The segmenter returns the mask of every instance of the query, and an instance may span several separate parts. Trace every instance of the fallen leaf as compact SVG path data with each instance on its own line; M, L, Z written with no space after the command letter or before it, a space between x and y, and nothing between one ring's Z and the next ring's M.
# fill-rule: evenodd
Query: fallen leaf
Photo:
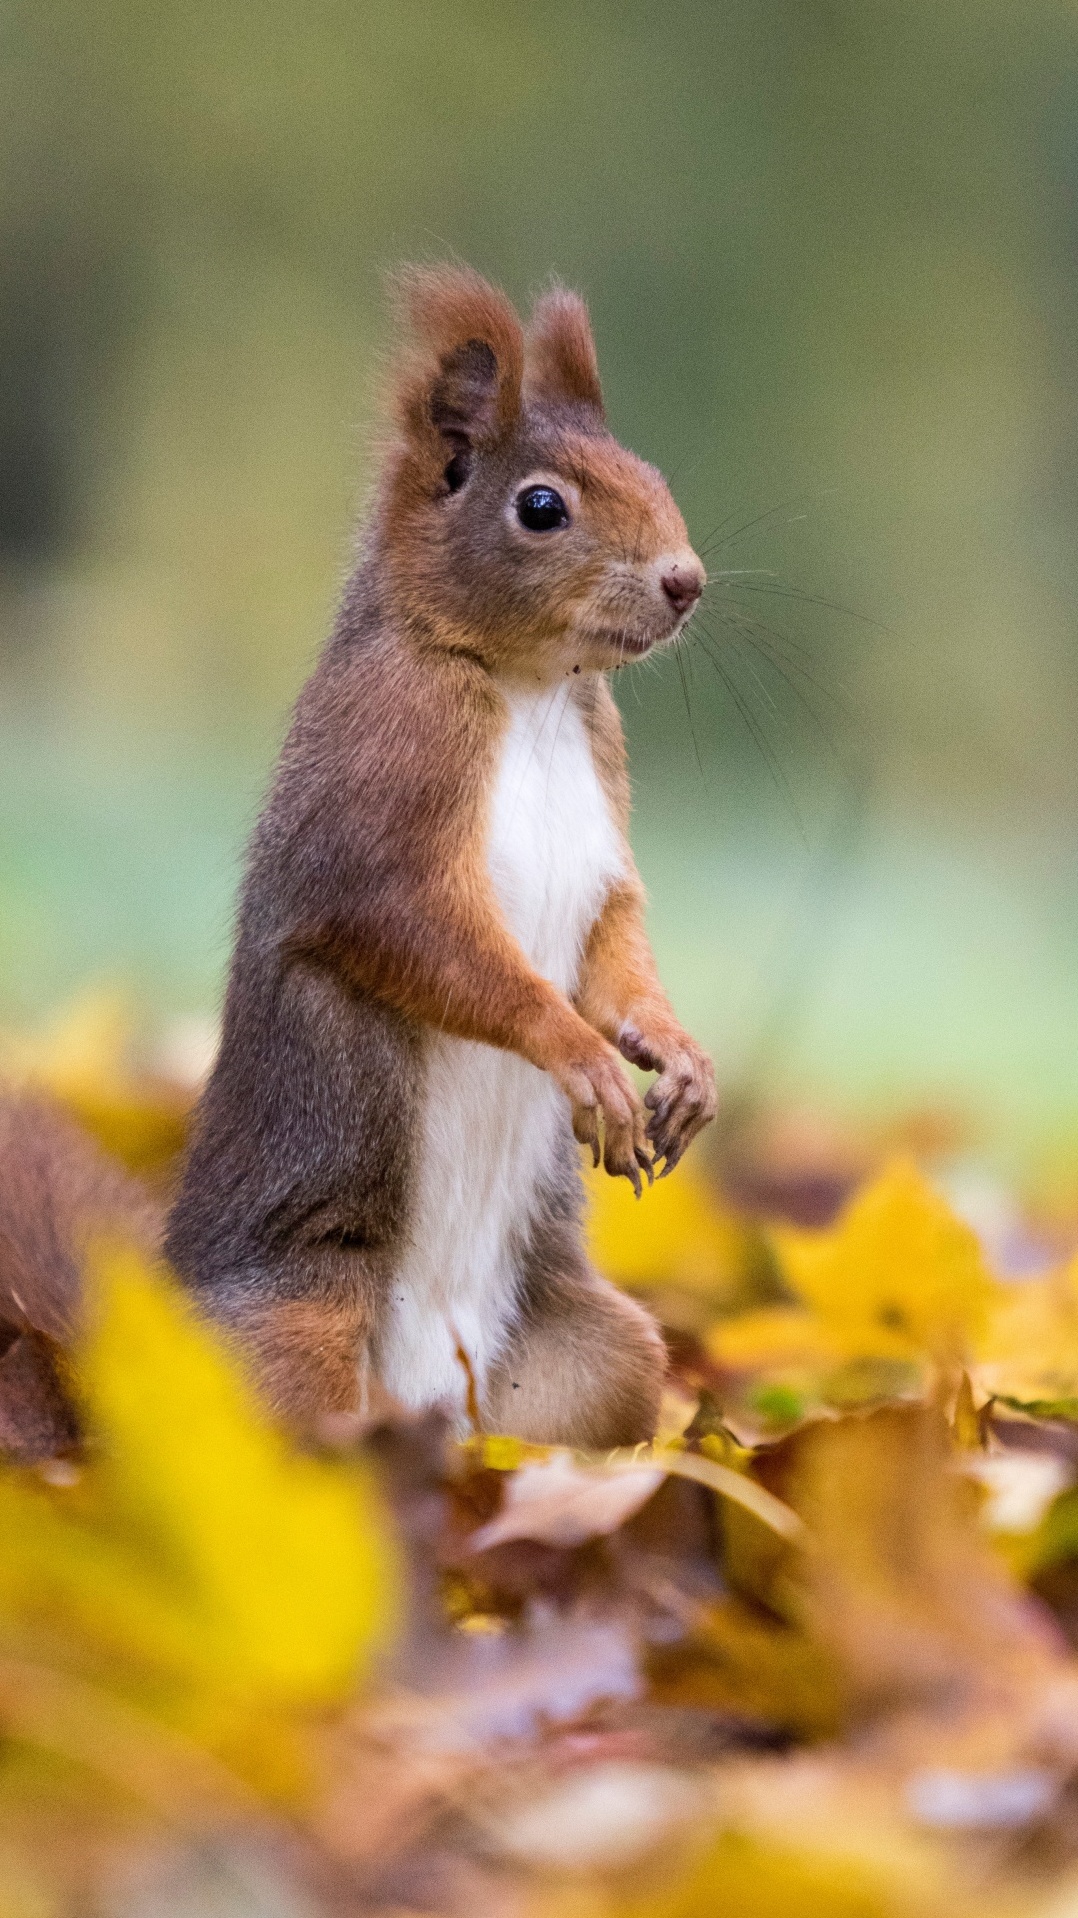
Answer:
M8 1082L44 1089L73 1115L107 1150L135 1171L154 1172L169 1164L183 1147L194 1096L192 1085L168 1078L151 1067L140 1069L137 1060L137 1024L128 995L104 986L83 992L31 1032L0 1032L0 1068Z
M957 1460L958 1469L967 1477L982 1485L988 1495L982 1513L982 1521L987 1530L1018 1536L1032 1533L1042 1521L1050 1505L1071 1482L1074 1476L1073 1469L1056 1454L1045 1452L1011 1452L991 1455L973 1454Z
M916 1700L933 1708L978 1696L986 1686L1020 1691L1054 1664L1028 1605L979 1530L976 1502L952 1466L951 1441L942 1415L931 1409L893 1407L806 1428L786 1442L782 1474L785 1493L808 1527L814 1545L789 1571L802 1593L804 1627L835 1654L862 1710L878 1711L887 1703Z
M589 1538L612 1533L646 1502L662 1482L665 1473L661 1467L634 1465L592 1468L579 1466L569 1453L557 1451L546 1462L524 1465L506 1483L502 1512L471 1535L469 1546L473 1554L514 1539L530 1539L561 1547L575 1546Z
M981 1392L1038 1417L1078 1420L1078 1263L1077 1259L1043 1277L1012 1283L1002 1289L979 1344L976 1378Z
M946 1362L963 1357L983 1334L1000 1289L986 1268L979 1241L912 1164L897 1160L851 1201L833 1228L821 1233L776 1228L773 1239L786 1280L848 1356L916 1359L925 1354Z
M76 1377L92 1447L86 1468L73 1486L57 1488L15 1471L0 1477L0 1635L30 1632L67 1645L68 1654L147 1709L216 1750L223 1739L235 1759L237 1738L257 1764L258 1742L250 1728L285 1710L325 1703L352 1687L373 1647L386 1637L394 1611L395 1555L369 1479L353 1467L299 1456L270 1424L234 1360L163 1273L153 1272L135 1252L101 1255L90 1280L97 1307L76 1357Z
M537 1793L534 1781L528 1795L495 1807L478 1820L485 1839L503 1856L540 1869L579 1872L625 1865L643 1856L708 1809L699 1781L672 1767L622 1761L582 1766Z
M528 1539L568 1548L615 1531L650 1498L667 1475L692 1480L751 1510L765 1525L789 1539L801 1538L804 1528L797 1514L749 1476L699 1453L657 1446L585 1459L566 1450L552 1449L545 1460L523 1465L506 1481L502 1511L471 1535L468 1548L475 1553L515 1539Z
M901 1910L914 1911L916 1905L898 1906L885 1876L860 1859L813 1854L811 1850L762 1841L735 1831L724 1831L686 1873L654 1891L616 1905L617 1918L801 1918L897 1918Z
M668 1285L680 1292L700 1295L715 1308L733 1303L750 1284L762 1257L758 1232L723 1206L690 1155L672 1179L659 1179L636 1199L628 1183L599 1175L588 1178L588 1235L590 1256L600 1271L624 1288L654 1290Z
M537 1605L521 1630L480 1640L459 1638L444 1670L422 1673L430 1688L422 1693L417 1689L384 1698L364 1714L365 1727L382 1742L429 1753L479 1752L501 1742L532 1738L544 1725L571 1723L600 1702L636 1700L644 1687L635 1637L619 1617L562 1616Z

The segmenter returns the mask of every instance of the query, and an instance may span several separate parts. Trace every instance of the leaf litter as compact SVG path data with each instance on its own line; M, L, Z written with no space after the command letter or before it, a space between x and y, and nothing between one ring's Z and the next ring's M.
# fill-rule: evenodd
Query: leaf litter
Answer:
M664 1323L673 1356L656 1444L598 1458L482 1432L458 1443L438 1416L413 1419L384 1399L300 1451L268 1422L234 1359L198 1321L169 1277L132 1245L95 1245L86 1255L86 1310L69 1366L82 1436L36 1464L10 1455L0 1470L0 1905L2 1918L333 1918L418 1913L520 1918L1078 1918L1078 1260L1078 1206L1054 1208L1052 1257L1030 1278L1007 1277L993 1248L946 1200L947 1128L911 1122L904 1141L846 1140L818 1149L780 1115L689 1161L639 1201L601 1176L589 1181L592 1251L601 1269L646 1300ZM146 1061L114 1002L97 995L28 1038L0 1042L6 1075L48 1090L111 1152L164 1193L192 1089Z

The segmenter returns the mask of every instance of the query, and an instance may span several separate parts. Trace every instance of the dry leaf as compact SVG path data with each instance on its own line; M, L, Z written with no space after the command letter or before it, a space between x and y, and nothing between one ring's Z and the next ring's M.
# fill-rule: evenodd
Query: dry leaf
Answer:
M658 1180L636 1199L628 1183L599 1175L588 1178L588 1228L590 1256L604 1274L625 1288L654 1290L667 1287L702 1296L716 1309L733 1301L746 1287L760 1258L758 1234L723 1206L691 1156L679 1167L676 1178Z
M925 1354L947 1361L963 1356L983 1333L1000 1288L988 1272L977 1238L912 1165L898 1160L853 1199L833 1228L820 1234L777 1228L773 1239L788 1282L848 1356L917 1359Z
M617 1918L894 1918L923 1909L918 1903L897 1904L885 1875L858 1859L823 1855L729 1831L722 1833L683 1877L647 1895L627 1899L615 1907Z
M247 1729L248 1756L257 1767L258 1741L250 1727L287 1708L324 1703L352 1686L372 1645L386 1635L394 1611L394 1554L368 1481L356 1469L297 1456L267 1421L235 1363L166 1278L149 1270L135 1253L102 1256L93 1283L100 1305L79 1357L78 1379L94 1452L75 1486L54 1490L28 1475L11 1472L0 1479L0 1633L33 1632L66 1645L68 1656L106 1673L110 1683L215 1748Z
M557 1451L546 1462L524 1465L506 1482L502 1512L470 1536L469 1547L474 1554L514 1539L530 1539L561 1547L572 1547L589 1538L613 1532L651 1497L663 1480L663 1469L647 1465L625 1465L594 1468L578 1466L570 1453Z
M574 1770L538 1795L533 1781L527 1798L517 1797L482 1818L483 1836L503 1855L536 1868L578 1872L623 1865L640 1858L707 1810L706 1796L697 1780L673 1767L624 1762L594 1764Z
M1013 1283L1002 1290L980 1343L976 1376L980 1391L1040 1417L1078 1418L1078 1257L1061 1269L1044 1277Z
M192 1087L150 1070L139 1070L135 1062L136 1023L126 994L106 987L93 988L77 996L31 1033L0 1032L0 1065L7 1080L44 1089L71 1112L104 1147L135 1171L152 1172L169 1163L183 1147L193 1096Z

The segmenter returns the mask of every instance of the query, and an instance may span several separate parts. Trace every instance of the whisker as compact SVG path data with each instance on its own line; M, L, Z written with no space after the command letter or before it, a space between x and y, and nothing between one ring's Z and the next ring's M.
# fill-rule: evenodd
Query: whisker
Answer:
M747 521L729 533L725 533L720 543L726 545L793 506L800 505L806 498L805 493L799 493ZM697 549L701 557L705 557L707 552L711 550L719 535L735 515L736 508L706 538L703 544Z
M727 606L716 612L723 625L733 632L751 637L762 642L765 638L771 641L779 658L826 699L850 716L852 712L850 703L843 694L828 686L813 673L804 662L814 657L810 650L791 636L761 620L754 614Z
M849 713L849 707L797 662L777 656L748 622L743 624L730 622L731 629L737 637L746 640L760 658L777 673L812 722L836 765L845 777L853 777L851 768L840 751L831 728L792 675L799 674L823 697L831 699L844 712ZM712 644L721 644L714 634L704 627Z
M687 453L679 459L669 473L665 475L668 486L672 487L675 479L692 470L700 461L709 450L706 446L701 446L694 452Z
M708 601L706 607L709 614L714 614L727 624L736 625L749 622L789 645L807 657L811 655L807 646L785 631L767 623L753 606L746 607L735 591L731 590L721 597Z
M682 690L688 723L698 769L702 780L705 776L692 714L684 662L680 649L675 645L674 654Z
M783 663L762 647L760 641L747 631L744 636L759 654L778 674L811 720L837 766L844 774L848 774L849 769L837 746L832 732L803 691L785 668Z
M780 724L789 728L789 721L780 708L751 661L746 659L745 663L752 678L759 690L768 707Z
M742 691L711 650L704 638L700 639L701 648L728 691L746 728L749 732L768 767L777 789L784 795L793 820L806 847L808 842L803 819L788 781L765 734L752 713Z
M885 623L872 616L817 595L810 594L781 581L771 585L765 585L746 579L741 582L740 590L755 592L794 599L804 603L820 606L883 632L892 631Z
M829 703L841 720L863 724L863 718L845 697L812 674L800 661L783 653L780 645L769 643L767 627L759 630L753 620L724 620L736 638L744 639L757 655L778 674L810 720L842 777L851 784L857 784L863 776L858 751L843 740L841 726L837 735L830 716L820 711L808 694L807 688ZM708 628L713 644L722 644Z

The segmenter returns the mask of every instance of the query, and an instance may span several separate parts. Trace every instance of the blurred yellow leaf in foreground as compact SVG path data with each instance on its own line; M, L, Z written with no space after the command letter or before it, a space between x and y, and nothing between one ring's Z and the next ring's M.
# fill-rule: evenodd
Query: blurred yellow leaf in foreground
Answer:
M132 1253L100 1255L90 1273L91 1326L76 1360L76 1382L90 1439L90 1462L73 1483L47 1486L38 1476L12 1469L0 1478L0 1645L40 1652L62 1642L64 1663L75 1662L200 1741L232 1751L250 1717L329 1703L347 1693L393 1618L395 1561L379 1506L366 1476L358 1468L298 1455L268 1421L235 1361L163 1274L151 1270Z
M896 1918L900 1908L892 1899L885 1881L859 1861L823 1856L759 1842L754 1837L726 1831L707 1849L690 1872L667 1889L620 1906L617 1918L719 1918L719 1913L734 1918Z

